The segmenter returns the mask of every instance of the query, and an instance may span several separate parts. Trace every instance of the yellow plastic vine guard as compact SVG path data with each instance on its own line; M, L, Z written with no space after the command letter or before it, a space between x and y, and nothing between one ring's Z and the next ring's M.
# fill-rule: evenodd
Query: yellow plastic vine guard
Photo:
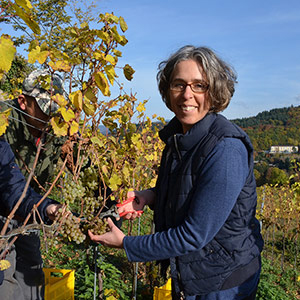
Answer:
M44 268L43 269L45 276L45 300L74 300L75 273L75 270L60 269Z
M172 299L171 292L171 277L164 286L158 287L154 287L154 289L153 300L170 300Z

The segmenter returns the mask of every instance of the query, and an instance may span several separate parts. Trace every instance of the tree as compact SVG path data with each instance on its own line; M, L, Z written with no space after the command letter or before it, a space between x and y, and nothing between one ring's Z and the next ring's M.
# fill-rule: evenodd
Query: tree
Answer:
M274 185L276 184L281 185L286 184L288 181L288 177L284 170L282 170L276 167L272 167L274 168L270 168L267 172L266 178L268 183Z

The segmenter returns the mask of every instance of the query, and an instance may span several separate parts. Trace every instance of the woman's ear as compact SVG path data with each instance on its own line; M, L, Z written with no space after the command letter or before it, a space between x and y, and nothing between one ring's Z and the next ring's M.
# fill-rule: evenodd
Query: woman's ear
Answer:
M21 109L25 111L27 106L27 101L26 97L22 94L18 96L18 102Z

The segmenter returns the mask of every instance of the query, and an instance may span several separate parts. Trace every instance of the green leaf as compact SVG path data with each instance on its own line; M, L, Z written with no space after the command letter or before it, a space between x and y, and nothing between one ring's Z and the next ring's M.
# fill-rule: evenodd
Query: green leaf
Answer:
M114 54L118 57L121 57L122 56L122 52L118 50L114 49L113 50Z
M103 147L104 145L103 141L102 141L97 137L95 136L91 138L91 142L94 144L98 145L99 147Z
M98 30L96 34L98 34L96 35L106 43L109 41L109 36L107 32L103 32L102 30Z
M120 16L119 19L121 29L124 33L128 28L128 27L123 17Z
M133 75L135 72L135 71L130 65L126 64L123 69L124 74L127 80L131 81L133 79Z
M109 185L112 191L116 191L118 188L118 187L122 182L121 178L116 174L113 174L111 178L109 180Z

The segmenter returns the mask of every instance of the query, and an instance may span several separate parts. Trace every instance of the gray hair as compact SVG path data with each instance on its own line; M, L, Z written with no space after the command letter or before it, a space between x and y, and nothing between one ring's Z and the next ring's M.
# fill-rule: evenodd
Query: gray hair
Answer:
M237 76L234 69L215 54L210 48L204 47L196 47L188 45L181 48L176 52L170 56L168 60L164 61L159 64L157 78L159 91L165 104L170 108L169 89L174 69L179 62L192 59L197 62L205 74L207 82L209 85L207 93L210 106L210 112L219 112L224 110L228 106L232 96L233 96L235 90L234 86L237 81Z

